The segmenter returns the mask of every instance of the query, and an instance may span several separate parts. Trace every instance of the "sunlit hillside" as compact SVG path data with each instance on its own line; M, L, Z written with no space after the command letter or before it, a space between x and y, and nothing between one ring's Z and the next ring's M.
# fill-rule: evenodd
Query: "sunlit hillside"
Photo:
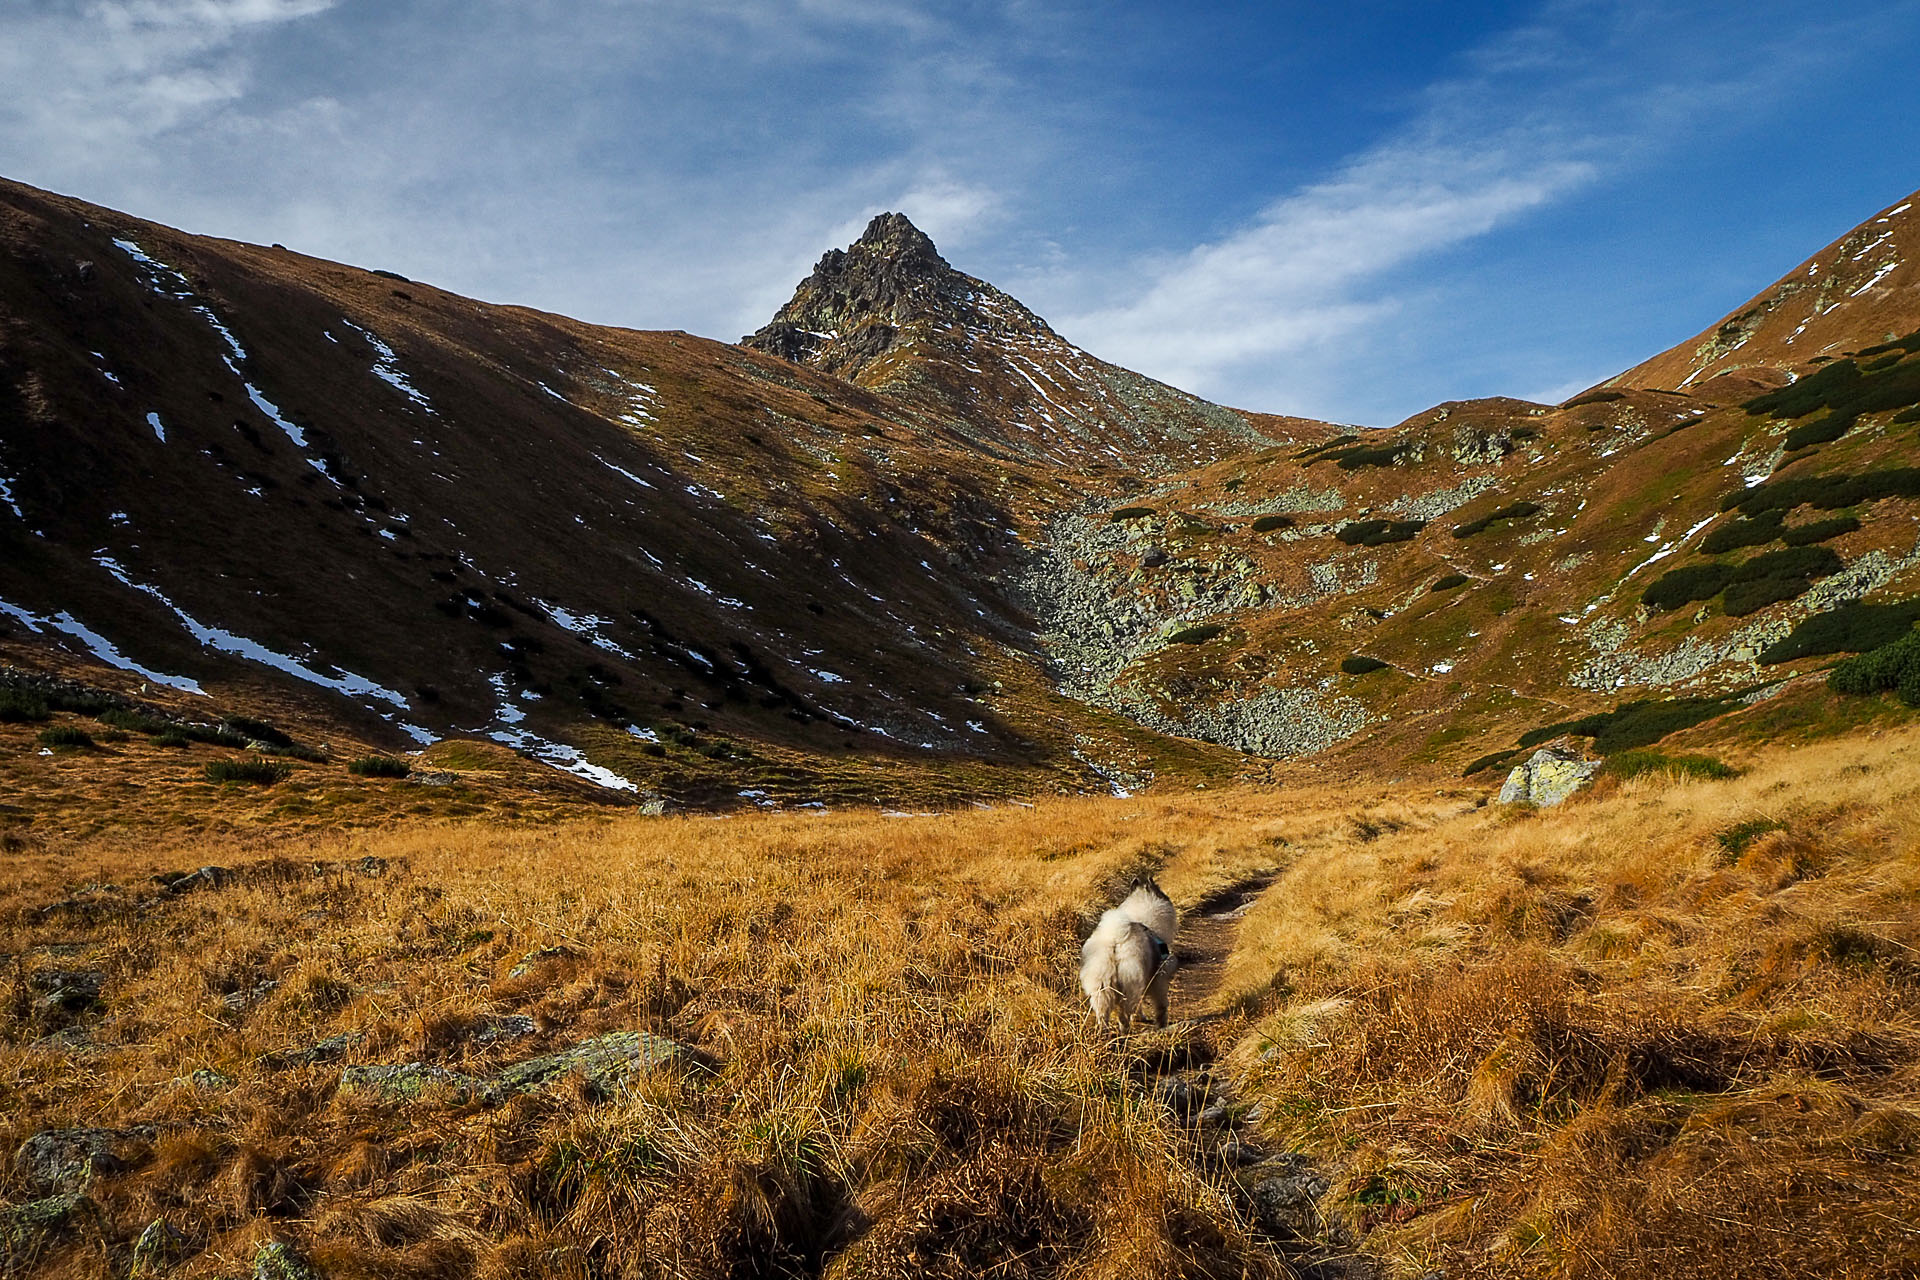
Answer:
M1550 812L1498 806L1481 790L1400 784L1058 799L992 809L607 819L529 825L422 818L359 832L199 836L125 832L9 843L0 929L9 993L0 1050L5 1256L10 1273L39 1275L606 1276L1884 1276L1920 1269L1920 919L1920 730L1907 728L1726 759L1738 776L1700 781L1700 761L1647 761ZM1148 873L1183 907L1172 1027L1118 1044L1091 1032L1075 980L1078 946L1094 915Z

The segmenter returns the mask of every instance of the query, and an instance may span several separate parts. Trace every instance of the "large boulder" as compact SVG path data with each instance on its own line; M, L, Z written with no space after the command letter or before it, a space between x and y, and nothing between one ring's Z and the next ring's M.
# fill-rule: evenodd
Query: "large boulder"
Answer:
M156 1130L147 1125L127 1129L87 1128L43 1130L27 1138L15 1152L14 1169L30 1189L42 1193L84 1190L96 1174L112 1174L123 1170L153 1138Z
M1511 771L1498 797L1501 804L1528 804L1537 807L1549 807L1560 803L1591 781L1604 765L1602 760L1589 758L1578 745L1562 740L1544 745L1526 761Z

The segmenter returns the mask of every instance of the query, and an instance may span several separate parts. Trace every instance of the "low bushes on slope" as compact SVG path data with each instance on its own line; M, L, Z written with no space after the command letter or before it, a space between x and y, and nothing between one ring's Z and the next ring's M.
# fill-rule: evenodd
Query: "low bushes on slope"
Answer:
M1842 653L1863 653L1899 640L1920 621L1920 599L1891 603L1849 603L1802 620L1787 636L1766 648L1759 657L1763 664L1776 665L1806 657Z
M1878 360L1863 366L1853 360L1839 360L1796 382L1750 400L1744 406L1749 413L1781 419L1799 418L1826 408L1829 420L1843 420L1848 426L1860 415L1904 408L1920 402L1920 360L1896 359L1892 361ZM1880 348L1874 354L1884 354L1889 348Z
M1390 668L1390 664L1376 658L1359 654L1352 654L1342 659L1339 665L1342 672L1352 675L1363 675Z
M1845 564L1831 549L1817 546L1798 546L1756 556L1739 564L1711 563L1678 568L1663 575L1644 590L1641 601L1651 608L1664 611L1724 594L1724 609L1730 616L1744 616L1768 604L1795 597L1807 591L1814 579L1841 571Z
M1829 687L1840 693L1858 695L1896 690L1906 706L1920 707L1920 631L1911 631L1895 641L1841 662L1834 667L1828 678Z
M1520 501L1499 508L1486 515L1453 527L1451 535L1457 539L1466 539L1482 533L1498 522L1524 519L1537 514L1544 509L1540 504L1529 501Z
M1374 547L1410 541L1426 526L1426 520L1369 519L1350 522L1337 530L1336 537L1344 544Z
M1789 511L1803 504L1826 510L1835 510L1881 499L1897 497L1920 497L1920 468L1906 467L1855 474L1840 473L1772 479L1752 488L1737 490L1724 497L1720 505L1723 511L1737 509L1752 517L1769 510Z

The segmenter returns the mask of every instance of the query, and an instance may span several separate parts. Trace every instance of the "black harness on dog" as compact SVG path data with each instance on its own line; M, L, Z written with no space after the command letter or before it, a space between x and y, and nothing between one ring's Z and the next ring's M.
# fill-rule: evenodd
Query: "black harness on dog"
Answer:
M1156 958L1154 973L1155 977L1167 967L1171 958L1171 950L1168 943L1156 933L1149 929L1147 931L1153 945Z

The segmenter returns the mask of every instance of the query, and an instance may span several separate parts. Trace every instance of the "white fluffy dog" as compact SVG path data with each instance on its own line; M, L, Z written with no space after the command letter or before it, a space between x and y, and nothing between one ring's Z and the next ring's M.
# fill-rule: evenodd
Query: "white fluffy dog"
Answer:
M1178 923L1173 903L1152 879L1138 883L1122 904L1105 912L1083 947L1080 978L1097 1025L1103 1027L1116 1016L1124 1035L1146 999L1151 997L1156 1025L1166 1026L1170 980L1177 965L1170 948Z

